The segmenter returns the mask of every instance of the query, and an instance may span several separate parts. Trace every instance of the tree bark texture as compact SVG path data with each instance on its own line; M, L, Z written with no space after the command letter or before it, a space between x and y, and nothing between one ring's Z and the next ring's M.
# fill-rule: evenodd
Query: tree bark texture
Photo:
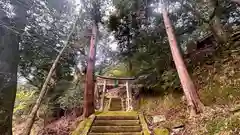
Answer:
M168 16L167 10L163 6L163 14L164 22L170 46L173 59L175 63L178 74L183 88L184 93L186 97L190 113L190 116L196 115L197 113L201 111L202 104L200 100L195 87L188 73L187 69L185 65L179 49L178 47L176 38L172 27L171 22Z
M11 5L14 7L15 11L15 16L12 18L8 18L4 12L0 10L0 17L2 24L1 22L0 29L0 135L12 135L12 118L15 99L17 87L17 68L19 60L19 43L21 40L21 34L23 33L23 29L24 29L27 22L26 20L27 12L27 6L24 8L20 6L18 2L21 1L11 0ZM14 28L14 30L12 29L10 28Z
M3 135L11 135L12 133L12 117L15 98L17 86L17 67L19 58L19 54L18 47L20 39L18 35L17 34L12 32L5 28L1 27L0 28L0 42L1 40L0 47L0 126L0 134Z
M211 22L210 23L210 30L212 31L213 35L217 41L218 42L222 44L227 42L228 38L227 40L227 34L224 29L222 24L221 23L220 19L218 18L220 17L215 16Z
M228 38L227 33L224 28L224 27L221 23L220 16L221 18L221 12L220 5L215 3L219 1L213 0L209 0L209 3L210 7L214 9L215 7L216 9L215 14L213 18L210 22L210 29L212 32L215 38L219 43L223 44L227 42Z
M92 33L90 45L89 55L87 69L85 85L84 98L84 117L87 117L94 113L95 108L94 105L94 71L96 55L96 48L95 43L96 45L97 28L97 24L95 22L92 27Z
M51 79L52 75L54 72L58 62L64 51L67 48L68 44L68 43L75 29L77 20L73 26L71 31L68 36L66 41L67 41L62 49L59 53L54 62L48 74L46 79L45 80L40 92L39 96L29 116L28 117L28 118L25 123L26 124L25 129L23 133L23 135L29 135L31 132L32 127L34 123L37 112L40 107L41 104L44 98L44 97L47 93L47 89L48 89L47 87Z

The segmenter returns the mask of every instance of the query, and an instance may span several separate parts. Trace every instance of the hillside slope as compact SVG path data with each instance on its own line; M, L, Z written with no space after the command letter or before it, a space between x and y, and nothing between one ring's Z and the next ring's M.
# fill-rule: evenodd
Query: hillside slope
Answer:
M160 134L164 134L167 130L177 135L179 134L190 135L235 135L240 134L240 111L240 68L240 50L239 43L236 43L227 49L218 50L213 56L206 58L203 62L199 62L197 66L195 65L192 71L192 77L196 85L200 97L205 106L204 112L192 119L188 118L187 108L185 100L182 93L178 91L174 90L169 90L172 91L165 94L164 95L155 90L152 94L142 94L140 101L140 111L142 111L148 116L147 118L151 129Z

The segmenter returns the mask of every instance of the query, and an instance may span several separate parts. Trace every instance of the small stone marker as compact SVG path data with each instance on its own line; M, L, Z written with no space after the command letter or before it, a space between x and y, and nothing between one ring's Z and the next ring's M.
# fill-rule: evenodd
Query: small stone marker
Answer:
M151 117L153 118L153 123L157 123L166 121L166 117L163 115L156 115Z

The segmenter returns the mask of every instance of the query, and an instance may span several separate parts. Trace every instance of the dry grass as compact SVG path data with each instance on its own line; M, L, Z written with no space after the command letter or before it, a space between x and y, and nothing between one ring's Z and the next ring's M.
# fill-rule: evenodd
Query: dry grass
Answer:
M148 114L155 115L162 114L167 111L173 108L178 108L183 106L183 104L181 100L181 96L178 94L179 95L169 94L168 95L160 96L162 95L158 96L150 97L152 96L142 97L140 100L140 110L145 111L143 112L148 112Z

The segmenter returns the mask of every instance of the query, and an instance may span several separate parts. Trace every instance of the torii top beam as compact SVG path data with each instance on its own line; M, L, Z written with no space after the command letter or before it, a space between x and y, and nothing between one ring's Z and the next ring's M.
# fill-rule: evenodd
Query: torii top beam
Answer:
M108 80L123 80L127 81L130 80L135 80L136 78L135 77L125 78L111 77L102 76L96 75L96 77Z

